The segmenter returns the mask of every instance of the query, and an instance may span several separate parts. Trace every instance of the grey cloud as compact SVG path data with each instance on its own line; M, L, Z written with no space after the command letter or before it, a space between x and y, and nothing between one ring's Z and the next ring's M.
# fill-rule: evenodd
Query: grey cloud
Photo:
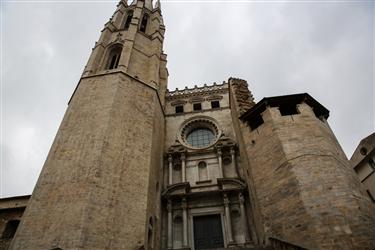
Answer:
M277 2L252 2L198 3L164 1L162 6L166 30L165 51L168 55L169 89L227 80L230 76L239 77L247 80L254 95L258 101L265 96L281 95L302 92L308 92L331 111L330 123L346 153L349 157L359 140L374 131L374 3ZM3 21L3 59L2 100L3 107L1 148L2 156L1 197L31 193L67 105L94 44L99 37L100 31L115 9L116 2L25 3L5 2L2 9Z

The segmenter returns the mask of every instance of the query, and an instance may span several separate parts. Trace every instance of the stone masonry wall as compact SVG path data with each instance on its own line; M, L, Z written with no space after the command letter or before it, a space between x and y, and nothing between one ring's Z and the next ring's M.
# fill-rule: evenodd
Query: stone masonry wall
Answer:
M156 91L121 73L115 73L103 76L83 78L69 106L49 154L12 246L11 249L51 249L56 246L65 249L137 249L145 244L146 226L150 212L155 206L151 201L155 193L149 194L149 185L154 185L153 180L154 168L159 169L160 161L154 161L156 155L162 155L162 147L156 147L155 141L162 141L164 126L160 105L157 98Z
M230 90L229 95L231 111L231 121L233 125L234 130L239 149L240 161L240 167L241 165L240 173L242 174L241 178L244 178L247 184L249 193L249 202L246 206L248 210L247 212L249 221L251 237L254 243L258 244L262 244L265 239L263 223L262 216L260 212L259 204L254 184L252 173L250 170L250 165L248 151L247 153L244 137L242 135L241 125L243 125L239 119L239 112L243 113L246 106L246 110L253 105L253 101L252 96L247 86L246 81L241 80L237 81L234 79L229 79L230 86ZM239 99L241 98L238 94L238 88L241 84L241 90L243 98L241 102L245 102L247 104L243 104L240 108ZM249 92L246 94L245 92Z
M303 246L313 249L375 249L375 209L365 195L355 174L352 170L346 157L327 123L316 118L310 106L303 103L298 106L300 114L289 116L281 116L278 108L268 108L262 113L264 123L253 132L246 126L242 127L247 152L249 156L251 169L264 223L266 234Z

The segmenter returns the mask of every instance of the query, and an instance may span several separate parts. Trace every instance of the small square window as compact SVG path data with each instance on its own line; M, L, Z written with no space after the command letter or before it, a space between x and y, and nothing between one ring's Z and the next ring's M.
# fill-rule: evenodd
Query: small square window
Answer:
M218 101L211 101L211 108L213 108L211 109L220 108L220 102Z
M177 106L175 108L175 113L183 113L184 111L184 107L181 105Z
M202 110L202 108L201 103L194 103L193 106L193 110L195 111Z
M300 113L297 110L296 105L283 105L279 106L279 108L281 116L288 116L293 115L297 115Z

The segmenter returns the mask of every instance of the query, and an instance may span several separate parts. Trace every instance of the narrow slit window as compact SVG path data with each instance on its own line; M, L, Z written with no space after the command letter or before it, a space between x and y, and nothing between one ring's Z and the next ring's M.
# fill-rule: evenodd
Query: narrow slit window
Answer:
M211 108L213 109L220 108L220 102L218 101L211 101Z
M184 111L184 107L181 105L177 106L175 108L175 113L183 113Z
M146 32L147 25L148 21L148 14L144 14L142 20L140 28L141 33L142 32Z
M194 103L193 106L193 110L196 111L202 110L202 106L201 103Z
M133 11L130 11L127 13L127 17L124 25L124 29L127 30L130 26L133 16Z

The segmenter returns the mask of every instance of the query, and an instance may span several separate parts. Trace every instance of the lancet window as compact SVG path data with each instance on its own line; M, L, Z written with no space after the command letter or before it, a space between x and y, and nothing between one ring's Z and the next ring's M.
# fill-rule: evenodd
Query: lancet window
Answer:
M131 10L127 12L127 16L126 20L124 24L124 28L126 31L129 27L131 23L131 21L133 17L133 11Z
M114 69L118 67L119 62L121 54L122 48L123 47L118 46L114 46L110 51L108 55L107 69Z
M140 28L141 33L142 32L146 32L147 25L149 16L146 12L143 16Z

